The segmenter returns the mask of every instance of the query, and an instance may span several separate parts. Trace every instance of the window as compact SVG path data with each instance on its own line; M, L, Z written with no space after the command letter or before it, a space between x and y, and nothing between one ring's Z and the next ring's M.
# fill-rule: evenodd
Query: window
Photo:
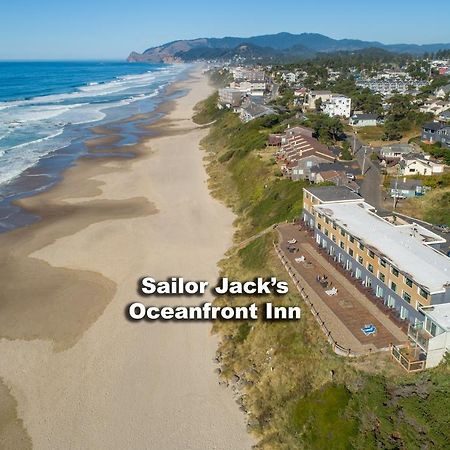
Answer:
M349 255L353 257L354 253L354 252L350 247L349 249Z
M309 199L310 197L308 193L305 194L306 199Z
M345 249L345 246L343 241L340 241L340 247L343 249Z
M332 235L332 238L333 242L336 242L336 238L335 235Z
M358 262L361 264L363 264L363 258L360 256L358 256Z
M397 285L395 285L397 284L391 281L390 286L391 290L395 292L396 292Z
M321 224L319 222L317 225L318 230L321 230L322 228Z
M345 235L346 235L344 230L342 228L340 231L341 235L345 237Z
M371 258L374 258L374 252L369 250L368 253Z
M383 273L379 272L378 277L382 282L385 282L385 275Z
M374 272L374 268L372 264L368 264L367 267L367 269L370 270L368 271L372 273Z
M380 265L383 267L386 267L386 262L385 260L380 258L379 263L380 261Z
M353 236L349 236L349 239L352 244L354 241L354 237Z
M392 269L392 274L397 277L399 275L399 271L397 269L393 268Z
M405 278L405 284L410 287L414 286L413 285L413 281L410 279L406 277Z
M359 248L362 250L366 249L365 248L365 246L361 243L359 243Z
M427 299L429 294L428 293L428 292L421 288L419 289L419 293L423 298Z
M325 234L328 238L329 234L329 233L327 229L323 230L325 231Z
M336 223L333 223L333 229L336 230L337 228Z
M329 224L329 220L326 216L325 220L326 224Z
M400 312L400 316L402 320L404 320L408 319L408 309L402 306L401 307Z
M404 292L403 291L403 296L402 296L405 301L409 303L411 302L411 297L408 293Z

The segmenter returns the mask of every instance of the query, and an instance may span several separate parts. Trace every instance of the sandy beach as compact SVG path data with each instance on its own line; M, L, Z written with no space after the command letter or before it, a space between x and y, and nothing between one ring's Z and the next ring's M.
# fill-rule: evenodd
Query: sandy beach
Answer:
M205 280L214 286L218 275L217 263L231 244L234 217L228 209L210 196L199 142L207 133L207 129L195 126L191 119L194 105L212 91L198 69L188 80L178 84L177 89L189 89L188 94L174 101L170 112L154 128L160 135L137 144L137 158L82 159L65 173L63 181L50 191L21 201L25 208L42 216L44 220L30 226L0 235L0 339L0 449L34 449L204 449L243 450L251 447L252 441L246 431L245 418L233 398L232 392L219 384L213 360L217 342L210 334L211 324L207 322L130 322L125 315L125 308L131 301L142 301L147 304L195 304L212 299L210 295L199 298L170 297L140 298L136 292L139 277L148 275L161 280L171 276L182 276L186 279ZM107 145L116 141L116 136L107 136L89 143Z

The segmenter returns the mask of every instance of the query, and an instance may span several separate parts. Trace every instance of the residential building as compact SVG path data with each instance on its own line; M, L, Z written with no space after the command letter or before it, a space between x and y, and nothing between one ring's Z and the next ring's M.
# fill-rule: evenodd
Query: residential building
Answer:
M256 103L252 101L248 101L243 103L239 111L241 121L245 123L255 119L266 115L275 114L274 110L268 107L261 104Z
M425 191L423 187L422 182L419 180L403 177L401 180L397 178L390 181L390 196L393 198L411 198L424 195Z
M240 107L243 96L242 91L238 89L228 88L223 88L218 90L218 101L219 107L225 107L236 111Z
M428 100L420 107L420 112L433 114L434 116L438 116L445 111L450 108L450 101L448 101L441 99L436 98L432 98Z
M366 287L371 288L382 305L392 309L399 318L414 324L426 322L425 313L426 307L440 305L450 302L450 259L436 249L446 240L420 225L378 216L375 209L355 193L344 187L304 187L304 198L303 219L309 228L313 230L316 243L322 248L352 276Z
M430 144L440 143L442 147L450 149L450 125L442 124L438 122L432 122L422 125L421 141Z
M358 79L356 82L357 87L367 88L376 93L378 93L388 97L396 93L405 94L412 90L417 91L422 87L428 84L426 81L413 79L408 76L404 76L383 74L375 78Z
M442 122L450 122L450 109L448 109L439 114L439 120Z
M358 194L360 187L354 180L349 178L347 173L345 171L332 169L326 170L319 170L318 171L316 167L311 170L311 177L310 181L312 181L317 184L318 183L332 183L337 186L345 186ZM333 164L321 164L318 166L333 166Z
M436 162L431 160L429 155L417 154L409 154L400 160L399 167L401 175L421 175L428 176L445 172L444 171L445 165Z
M316 101L319 100L323 103L327 101L331 98L333 92L324 90L325 91L315 91L313 90L308 93L307 100L306 104L307 108L311 110L316 109Z
M236 90L240 90L241 92L246 93L257 96L263 96L266 90L266 82L263 80L251 80L253 81L245 80L236 80L230 83L230 87Z
M425 320L410 325L408 331L408 336L413 346L419 352L418 359L425 362L425 368L431 368L437 366L442 360L445 354L450 352L450 303L443 303L430 306L425 306L420 309L424 316Z
M310 130L303 127L296 127L291 129L287 129L282 139L281 149L276 153L277 160L284 175L295 180L302 179L309 179L311 174L311 169L321 163L333 163L335 160L335 155L323 144L306 134Z
M413 153L415 150L413 146L409 144L390 144L392 145L382 147L379 154L382 159L389 160L394 160L399 159L403 157L408 154Z
M332 117L338 117L349 118L351 115L351 98L338 94L332 94L332 96L322 104L322 112Z
M362 113L358 114L354 114L350 119L349 124L352 126L358 127L375 126L378 124L378 119L380 117L376 114L365 114Z
M443 98L445 98L449 93L450 95L450 84L448 84L446 85L441 87L436 90L435 93L436 97Z
M247 80L248 81L254 81L261 82L265 81L265 74L262 69L254 68L237 67L232 69L233 79L239 81Z

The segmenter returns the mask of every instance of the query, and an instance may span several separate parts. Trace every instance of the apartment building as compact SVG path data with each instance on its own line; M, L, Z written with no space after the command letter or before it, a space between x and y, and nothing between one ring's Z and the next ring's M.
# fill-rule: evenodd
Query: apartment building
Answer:
M345 187L320 187L304 188L304 199L303 220L314 232L316 243L327 251L328 255L349 271L352 276L366 287L370 287L384 305L395 310L399 318L419 327L426 323L425 312L427 307L450 303L450 259L438 250L445 239L418 224L404 222L399 219L394 220L378 216L374 208L358 195Z
M218 103L219 107L225 107L236 111L240 107L242 100L243 95L245 95L241 90L230 88L221 88L218 92Z
M331 98L333 92L324 90L322 91L315 91L313 90L308 93L306 104L306 105L308 109L312 110L316 108L316 101L319 100L323 103L327 101Z
M332 117L337 117L350 118L351 114L351 98L338 94L332 94L322 105L322 112Z

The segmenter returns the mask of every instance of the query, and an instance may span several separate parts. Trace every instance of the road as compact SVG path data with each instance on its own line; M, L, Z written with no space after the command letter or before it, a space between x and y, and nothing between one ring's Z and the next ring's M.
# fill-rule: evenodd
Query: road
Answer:
M360 193L368 203L374 206L378 209L381 207L381 193L382 177L380 171L370 159L371 148L363 145L360 140L356 138L352 133L351 135L347 135L347 137L352 149L356 150L355 156L362 171L364 167L364 177L361 186Z

